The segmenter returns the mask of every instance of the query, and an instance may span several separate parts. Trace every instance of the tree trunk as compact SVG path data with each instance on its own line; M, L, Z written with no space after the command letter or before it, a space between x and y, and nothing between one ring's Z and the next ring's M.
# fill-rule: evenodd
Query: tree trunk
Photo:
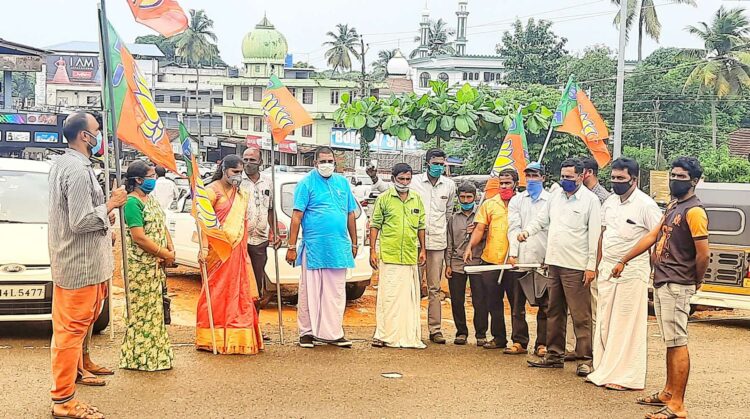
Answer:
M717 102L714 97L711 102L711 109L712 131L712 145L715 150L717 147L717 121L716 106Z
M637 59L638 63L640 64L642 60L642 56L643 34L643 24L644 24L642 16L639 16L638 38L638 42ZM634 0L629 0L632 1Z

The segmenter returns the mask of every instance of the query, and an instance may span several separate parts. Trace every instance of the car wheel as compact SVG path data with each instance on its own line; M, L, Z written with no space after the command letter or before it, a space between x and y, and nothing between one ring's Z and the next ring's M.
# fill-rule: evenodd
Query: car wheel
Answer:
M365 293L367 286L367 281L362 282L354 283L346 283L346 298L349 302L360 298Z
M94 333L99 334L108 327L110 321L109 308L110 300L109 295L103 305L102 310L99 316L94 324Z

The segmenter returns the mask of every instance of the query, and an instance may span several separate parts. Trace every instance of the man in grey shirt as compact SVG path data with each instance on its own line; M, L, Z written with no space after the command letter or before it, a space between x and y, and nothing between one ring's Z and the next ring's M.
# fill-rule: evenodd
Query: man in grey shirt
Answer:
M113 261L110 230L110 213L125 203L127 195L123 187L113 190L111 199L107 202L91 166L90 156L102 149L102 136L99 124L93 115L81 111L70 115L64 123L63 132L69 146L65 153L57 159L50 172L48 242L52 276L54 284L52 313L53 333L51 348L53 384L51 395L54 402L52 415L93 418L103 417L94 407L75 399L76 382L79 362L82 358L82 346L88 330L96 319L106 296L106 283L113 274Z

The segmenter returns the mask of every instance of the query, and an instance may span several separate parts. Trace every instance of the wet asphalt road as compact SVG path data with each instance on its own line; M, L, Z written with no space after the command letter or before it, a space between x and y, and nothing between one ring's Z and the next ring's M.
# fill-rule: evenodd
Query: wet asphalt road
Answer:
M425 350L374 349L368 343L374 328L359 321L346 327L348 336L356 341L352 349L342 349L325 346L304 350L288 342L285 346L278 345L278 333L271 324L265 327L274 340L259 356L219 356L195 351L192 346L193 329L188 326L170 326L170 334L175 345L176 361L173 371L149 373L118 370L103 388L80 388L79 397L94 403L110 418L277 417L478 417L641 418L649 409L632 403L635 397L646 392L614 392L596 388L574 375L575 365L568 363L564 370L535 370L527 367L523 356L510 356L472 346L431 345ZM715 317L735 317L731 320L700 319L690 326L692 366L687 402L691 417L747 417L750 404L750 313L716 312ZM49 417L49 328L44 325L11 326L0 324L0 417L39 418ZM664 353L658 337L658 330L652 318L649 323L649 352L648 391L660 389L664 379ZM111 368L117 365L121 332L113 340L106 334L94 337L93 359ZM287 336L294 333L293 310L284 312ZM398 379L381 377L384 372L398 372L404 376ZM447 335L452 337L451 322L445 323ZM264 324L275 318L272 314L263 318ZM449 313L449 302L444 302L444 313Z

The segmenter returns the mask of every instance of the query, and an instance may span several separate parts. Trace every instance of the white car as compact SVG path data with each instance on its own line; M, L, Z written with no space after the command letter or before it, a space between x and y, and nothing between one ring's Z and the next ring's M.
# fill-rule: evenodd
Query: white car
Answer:
M48 202L49 188L48 175L51 167L49 163L29 160L0 158L0 298L0 322L50 321L53 289L48 249ZM106 328L109 322L108 299L94 327L96 333Z
M280 284L287 290L292 289L295 295L301 272L300 267L292 267L284 260L287 249L287 236L291 220L294 190L297 184L306 174L302 173L278 172L276 175L275 200L274 204L277 209L277 220L279 235L282 240L282 246L278 251ZM175 247L176 257L176 263L197 268L198 243L195 220L191 214L192 200L185 195L177 201L167 213L167 223ZM369 248L367 244L369 228L367 217L358 204L356 212L356 219L358 242L361 246L355 261L355 268L347 270L347 299L353 300L362 296L372 276L372 270L369 264ZM266 266L266 289L274 291L276 282L274 250L269 246L268 253L268 262Z

